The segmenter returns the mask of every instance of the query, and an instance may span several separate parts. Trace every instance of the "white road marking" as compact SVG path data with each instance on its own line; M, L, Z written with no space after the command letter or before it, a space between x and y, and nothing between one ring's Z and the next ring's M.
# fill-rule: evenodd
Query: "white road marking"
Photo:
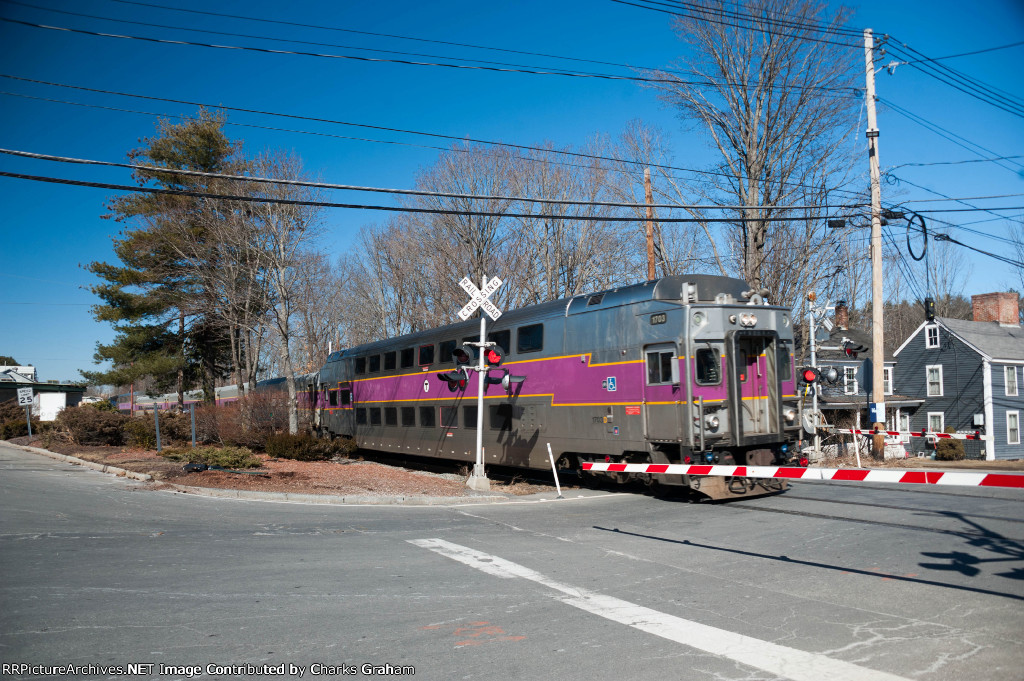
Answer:
M555 581L536 571L498 557L439 539L408 540L414 545L425 548L496 577L508 579L522 578L540 584L557 592L553 597L566 604L654 635L796 681L910 681L905 678L817 654L783 646L670 615L620 599Z

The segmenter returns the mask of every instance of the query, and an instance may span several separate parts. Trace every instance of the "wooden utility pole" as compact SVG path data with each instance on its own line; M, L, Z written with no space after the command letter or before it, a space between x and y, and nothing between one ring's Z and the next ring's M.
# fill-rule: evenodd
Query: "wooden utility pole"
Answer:
M646 207L646 232L648 275L648 280L652 280L656 279L654 248L653 221L654 217L653 212L653 197L650 168L646 168L644 172L645 199Z
M867 135L869 146L871 213L872 310L872 345L871 350L872 368L871 409L873 426L877 434L873 437L873 456L878 459L884 458L884 435L879 432L885 430L885 416L883 372L884 364L882 254L880 176L878 149L878 131L875 104L875 91L873 53L874 43L872 29L864 29L866 84Z

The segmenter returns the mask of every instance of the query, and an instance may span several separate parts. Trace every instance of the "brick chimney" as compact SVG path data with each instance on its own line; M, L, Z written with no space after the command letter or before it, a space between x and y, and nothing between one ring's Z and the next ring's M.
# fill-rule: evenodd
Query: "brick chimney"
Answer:
M834 311L834 323L837 328L843 330L848 330L849 326L849 309L845 301L838 301L835 306Z
M1019 326L1019 301L1018 294L1013 292L1000 292L975 295L971 296L973 317L975 322L995 322L1005 326Z

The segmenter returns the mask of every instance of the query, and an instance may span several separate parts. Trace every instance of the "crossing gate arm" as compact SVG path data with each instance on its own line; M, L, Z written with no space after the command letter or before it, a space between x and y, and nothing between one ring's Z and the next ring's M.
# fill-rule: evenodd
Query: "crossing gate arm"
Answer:
M800 480L817 480L829 482L859 482L921 484L955 486L971 486L1024 489L1024 474L958 472L938 471L923 469L847 469L753 466L692 465L678 464L639 464L583 462L582 467L584 471L615 473L621 472L630 473L740 477L770 479Z
M871 436L878 434L894 437L904 436L937 439L987 440L992 439L992 435L981 434L979 430L971 433L941 433L929 431L880 431L857 429L844 429L829 427L823 427L822 429L832 433L841 434L847 434Z

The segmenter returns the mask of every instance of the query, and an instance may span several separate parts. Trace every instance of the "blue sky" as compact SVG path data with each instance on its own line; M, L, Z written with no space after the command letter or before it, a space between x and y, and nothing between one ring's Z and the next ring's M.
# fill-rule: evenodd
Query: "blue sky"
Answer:
M704 137L686 130L652 93L631 82L455 69L215 49L75 34L0 21L0 73L70 85L523 144L582 145L595 134L616 135L636 117L670 132L676 164L699 168L712 160ZM112 259L111 238L122 226L102 218L110 191L0 177L0 233L6 258L0 273L0 353L37 366L42 379L75 379L79 369L91 369L95 344L113 339L113 329L92 319L89 307L97 301L86 289L96 281L80 265ZM666 66L681 54L665 14L605 0L490 3L452 1L371 3L234 1L169 3L165 5L251 17L643 66ZM433 55L401 58L448 62L464 58L625 74L625 69L508 52L474 50L454 45L205 16L115 0L2 2L0 17L83 30L300 51L358 54L356 47ZM117 162L155 130L156 116L94 107L128 109L167 116L195 114L195 107L1 79L0 100L0 148ZM888 34L932 58L1024 41L1024 4L1016 0L979 2L966 11L962 1L891 1L854 4L851 26ZM230 125L227 131L253 152L269 147L293 149L324 182L411 188L418 170L434 162L437 150L402 144L384 144ZM1002 156L1024 155L1024 120L972 98L909 67L878 75L877 96ZM903 167L897 173L906 180L954 198L1024 194L1023 157L1003 162ZM881 165L975 160L980 157L884 106L879 113ZM1018 97L1024 96L1024 45L942 62ZM444 147L445 141L398 133L232 112L230 122ZM0 171L129 184L128 171L66 165L0 155ZM962 250L962 264L970 271L966 295L1020 286L1020 275L1004 263ZM351 246L361 227L387 218L377 212L332 210L327 213L330 253L338 256ZM332 44L302 45L122 23L44 11L42 7L124 20ZM955 229L950 234L980 249L1006 253L1006 242ZM883 187L883 198L924 199L936 196L907 184ZM992 214L968 212L943 216L956 225L991 219ZM1009 221L975 223L971 228L1006 237ZM970 202L979 206L1024 206L1024 196ZM381 196L334 193L329 200L377 203ZM87 103L91 108L26 97ZM1020 217L1024 209L999 214Z

